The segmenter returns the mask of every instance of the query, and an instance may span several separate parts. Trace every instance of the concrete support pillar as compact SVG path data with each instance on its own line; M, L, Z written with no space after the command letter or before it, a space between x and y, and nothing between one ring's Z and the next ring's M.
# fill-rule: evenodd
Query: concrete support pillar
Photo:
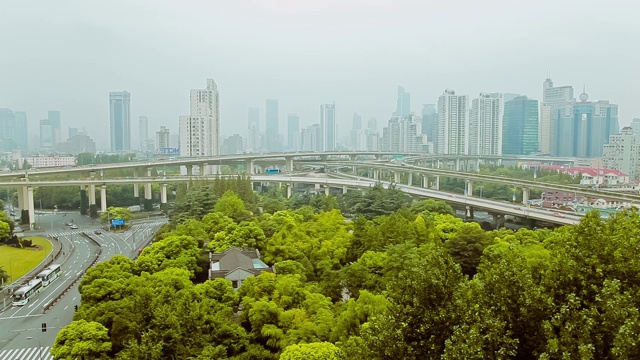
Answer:
M291 198L292 196L293 189L293 185L291 182L289 185L288 183L287 190L287 198Z
M101 188L101 211L103 212L107 211L107 200L106 185L102 185ZM94 196L95 198L95 193Z
M523 204L526 205L527 205L530 199L530 189L528 188L524 188L522 189L523 197Z
M201 176L203 176L207 175L207 168L208 164L206 163L203 163L201 164L200 165L199 175Z
M467 182L467 188L466 195L470 197L473 196L473 181L469 180Z
M329 196L330 194L330 187L328 186L326 186L324 187L325 191L325 196Z
M474 219L474 207L472 206L468 206L466 210L467 212L467 219L472 220Z
M247 174L251 175L255 174L254 163L255 162L251 159L247 159L246 161L245 159L245 170Z
M401 180L401 174L398 172L394 172L394 183L399 184Z
M440 180L440 176L438 175L436 175L435 188L435 190L439 190Z
M21 210L25 210L28 208L26 204L27 202L27 196L26 198L27 190L27 186L18 187L17 191L18 199L18 208Z
M343 186L342 191L343 194L346 194L348 192L348 188L347 186Z
M186 172L187 176L192 176L193 174L193 165L185 165L186 169Z
M352 169L352 174L354 175L358 175L356 166L353 166Z
M375 180L379 180L380 176L380 170L376 169L374 169L373 173L373 177Z
M152 198L152 184L150 183L146 183L144 186L144 192L145 200L151 200Z
M134 193L135 194L133 194L135 198L139 198L140 194L139 196L139 187L137 183L134 183L133 185Z
M315 192L319 192L320 188L320 184L315 184L314 189L317 191Z
M504 215L502 214L491 214L493 217L493 224L496 230L497 229L504 227L505 221Z
M413 185L413 173L408 173L408 185L411 186Z
M96 186L92 184L90 185L89 186L89 190L87 195L88 195L89 206L94 205L96 204L95 187Z
M429 188L429 180L428 176L425 175L423 176L422 187L427 188Z
M441 168L441 161L439 158L437 161L436 168L439 168L437 169Z
M294 168L294 166L293 157L285 157L286 165L286 171L291 172L293 172Z
M30 228L34 230L35 220L35 208L33 194L33 187L29 186L28 188L27 186L27 203L29 216L29 220Z
M478 171L480 171L480 167L481 161L480 163L480 158L477 158L476 165L476 171L480 172Z
M456 158L455 163L455 171L460 171L460 167L461 163L460 158Z
M167 202L167 184L162 184L161 189L161 204L166 204Z

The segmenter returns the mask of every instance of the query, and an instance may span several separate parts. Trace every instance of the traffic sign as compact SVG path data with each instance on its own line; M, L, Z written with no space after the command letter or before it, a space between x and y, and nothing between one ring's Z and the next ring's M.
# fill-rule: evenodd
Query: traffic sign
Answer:
M125 224L125 223L124 219L112 219L111 222L112 226L124 226Z

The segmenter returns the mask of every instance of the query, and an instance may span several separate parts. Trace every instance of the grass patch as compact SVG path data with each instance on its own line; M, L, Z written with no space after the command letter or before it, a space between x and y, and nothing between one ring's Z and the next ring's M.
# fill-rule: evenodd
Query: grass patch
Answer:
M52 244L44 238L35 236L28 236L27 239L32 239L34 246L30 248L16 248L4 245L0 246L0 265L11 275L10 282L15 281L25 274L30 271L43 261L52 250Z

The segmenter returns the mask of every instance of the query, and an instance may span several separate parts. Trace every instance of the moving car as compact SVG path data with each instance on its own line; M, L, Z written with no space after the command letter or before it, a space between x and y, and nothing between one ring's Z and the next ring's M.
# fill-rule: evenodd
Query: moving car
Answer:
M74 224L69 227L72 229L78 229L78 226Z
M98 229L94 231L94 234L98 235L102 234L102 231Z

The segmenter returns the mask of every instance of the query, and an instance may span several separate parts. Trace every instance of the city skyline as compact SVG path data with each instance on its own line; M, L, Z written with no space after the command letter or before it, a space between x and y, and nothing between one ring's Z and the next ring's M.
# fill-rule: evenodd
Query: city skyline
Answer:
M620 105L620 126L626 126L640 114L635 87L640 78L635 66L639 57L632 44L640 33L632 16L635 5L618 2L604 8L593 2L547 1L521 4L516 10L505 1L493 1L489 4L421 3L412 1L328 2L313 4L258 1L216 4L198 1L189 4L154 2L151 7L131 7L124 15L117 10L123 2L87 6L77 1L67 0L57 4L41 2L36 7L20 2L2 3L3 21L0 25L0 38L12 51L12 57L0 59L0 80L7 85L0 90L1 107L27 113L30 134L38 134L38 120L46 118L47 110L58 109L64 116L64 127L84 127L94 137L107 131L108 108L103 99L110 90L127 89L135 98L131 117L148 116L150 130L165 126L176 128L175 120L189 104L182 94L204 78L214 78L224 96L221 106L221 133L227 136L234 133L246 134L246 108L263 104L266 98L279 98L280 114L298 113L301 129L318 121L317 105L331 99L339 106L338 120L341 130L354 112L386 122L397 106L397 85L411 93L413 112L419 113L421 103L435 103L443 88L452 88L470 96L484 92L514 92L542 101L540 86L548 71L559 84L572 84L577 90L586 82L591 98L609 100ZM594 43L606 43L610 56L603 54L588 55ZM476 32L492 33L490 45L471 36ZM154 19L167 25L158 29L146 15L149 8L157 15ZM584 27L584 19L597 12L599 22ZM286 117L280 116L280 129L286 126ZM225 34L225 36L195 36L195 34ZM127 65L116 66L125 55ZM467 53L474 53L474 60L468 59ZM75 45L79 43L86 44L82 50ZM151 53L144 48L159 49ZM260 54L259 62L252 54Z

